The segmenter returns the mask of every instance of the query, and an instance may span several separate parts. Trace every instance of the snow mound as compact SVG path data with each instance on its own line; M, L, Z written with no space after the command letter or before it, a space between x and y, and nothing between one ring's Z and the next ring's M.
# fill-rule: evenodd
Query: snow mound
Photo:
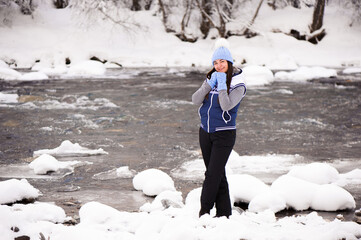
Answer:
M36 202L33 204L16 204L12 206L12 211L16 211L18 213L20 212L23 216L22 218L33 222L40 221L46 221L54 223L63 223L67 218L65 212L62 208L57 206L53 204L40 202Z
M16 180L18 179L11 179L4 181L0 182L0 204L5 204L12 203L23 200L24 199L34 199L36 198L40 195L40 191L32 186L26 179Z
M88 61L84 61L73 65L69 68L68 73L68 75L74 76L83 75L87 76L88 75L104 75L106 71L106 69L103 63L97 61L89 60Z
M34 170L35 174L46 174L51 171L56 171L60 169L65 168L72 169L72 165L73 166L81 162L77 161L61 162L54 157L48 154L42 154L41 156L32 161L29 165L30 168Z
M137 174L133 179L133 185L136 190L144 191L143 192L144 194L150 196L155 196L159 194L164 191L168 190L175 191L174 181L172 179L169 175L162 171L157 169L147 169Z
M261 212L269 210L275 213L283 210L287 207L286 202L277 192L271 190L271 189L267 189L269 190L262 192L254 197L250 202L248 208L249 211L254 212Z
M244 80L247 87L252 86L261 86L272 83L274 79L274 76L272 72L269 68L264 67L260 66L252 65L251 66L247 66L243 69L243 73L242 73L245 80Z
M276 80L284 81L288 81L303 82L309 80L311 80L317 78L323 78L336 77L337 75L337 71L333 69L329 69L322 67L301 67L297 69L297 70L289 72L281 71L276 73L275 76Z
M332 183L338 181L339 177L339 172L333 167L328 164L324 163L321 163L316 162L302 166L298 166L292 167L293 168L289 171L288 175L305 180L309 182L315 183L318 184L325 184Z
M234 201L237 202L249 202L257 195L263 192L268 191L270 187L263 182L257 178L250 175L244 174L237 174L233 175L227 176L227 178L229 185L230 196L233 197Z
M46 149L35 151L33 155L36 156L34 157L39 156L43 154L48 154L54 156L89 156L94 155L109 154L101 148L94 150L83 147L76 143L73 144L70 140L64 140L59 147L52 149Z
M102 224L106 223L109 219L118 217L119 215L119 211L109 206L102 204L98 202L88 202L81 207L79 211L79 216L81 220L81 224Z
M147 212L160 211L170 207L181 208L184 206L183 202L182 193L178 191L171 191L167 190L160 193L160 194L156 196L152 203L146 203L142 206L140 207L140 211L145 212Z
M332 211L342 210L355 208L356 204L354 199L351 194L342 188L338 186L330 184L319 185L314 183L308 182L302 179L297 178L287 175L283 175L273 182L271 186L272 191L278 192L285 200L288 206L296 210L305 210L311 208L315 210Z

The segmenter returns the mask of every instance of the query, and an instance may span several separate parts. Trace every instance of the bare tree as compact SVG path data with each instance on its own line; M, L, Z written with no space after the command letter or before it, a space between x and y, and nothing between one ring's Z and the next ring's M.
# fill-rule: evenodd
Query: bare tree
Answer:
M199 0L196 1L198 7L200 10L202 18L200 27L200 31L203 33L204 37L207 37L209 32L212 25L209 17L206 17L211 15L212 7L212 1L210 0L202 0L201 4L199 1Z
M226 18L226 14L224 14L220 4L219 0L214 0L214 4L209 0L202 2L202 4L201 5L200 0L196 0L197 5L200 11L202 16L202 20L201 29L200 29L204 35L204 37L208 37L207 36L211 27L215 28L218 32L220 37L225 37L226 35L226 24L227 20ZM212 11L216 13L217 17L213 17Z
M185 31L187 26L188 26L191 14L193 4L193 0L186 0L186 6L184 14L182 18L181 25L181 32L175 35L183 41L192 42L194 42L198 39L195 37L191 37L187 35Z

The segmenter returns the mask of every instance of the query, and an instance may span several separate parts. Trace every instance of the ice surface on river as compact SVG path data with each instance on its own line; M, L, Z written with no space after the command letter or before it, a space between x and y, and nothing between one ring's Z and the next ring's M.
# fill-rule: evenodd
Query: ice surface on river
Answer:
M279 174L287 171L293 166L295 162L303 160L303 157L298 155L292 155L272 154L256 156L240 156L236 151L232 151L227 164L226 167L227 174L231 174L242 173L246 172L249 173L277 173ZM184 163L179 167L172 170L171 174L173 177L185 180L198 180L203 179L205 169L203 159L195 159Z
M109 170L104 172L98 173L93 176L93 179L102 180L106 180L120 178L131 178L135 175L135 171L134 170L130 170L128 166L125 166L121 167Z

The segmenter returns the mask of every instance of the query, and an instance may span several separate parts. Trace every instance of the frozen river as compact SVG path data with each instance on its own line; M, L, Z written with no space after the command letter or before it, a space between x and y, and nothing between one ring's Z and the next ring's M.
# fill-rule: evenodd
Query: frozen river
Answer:
M179 168L183 163L200 158L198 140L199 119L196 106L191 103L191 95L201 84L204 79L204 74L197 71L160 69L129 69L110 71L105 78L54 79L50 80L25 82L15 81L0 81L0 92L20 95L19 103L0 103L0 180L12 178L27 178L29 182L43 193L39 201L54 201L69 212L76 214L77 208L81 203L95 200L122 210L135 211L149 199L132 188L132 178L114 178L110 171L124 165L137 172L150 168L158 168L170 174L175 181L176 188L183 192L183 197L191 190L201 185L201 179L183 177ZM275 82L264 87L249 87L240 108L237 125L237 140L234 149L240 156L275 156L259 164L245 165L241 172L251 174L269 183L288 171L293 165L315 162L325 162L337 168L341 174L361 167L361 86L343 79L323 79L310 83ZM44 176L35 175L26 165L33 160L33 152L40 149L49 149L58 147L65 139L92 149L102 148L110 154L101 156L63 158L58 160L76 160L90 163L78 167L72 172L59 172ZM345 188L353 195L357 203L357 209L361 208L361 191L359 185L349 185ZM360 81L361 76L354 75L353 80Z

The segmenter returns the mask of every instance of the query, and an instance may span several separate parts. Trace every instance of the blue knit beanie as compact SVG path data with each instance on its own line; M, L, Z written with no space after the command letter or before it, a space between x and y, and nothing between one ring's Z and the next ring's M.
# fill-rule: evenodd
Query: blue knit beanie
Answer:
M220 47L218 47L214 52L212 58L212 65L214 65L214 61L218 59L223 59L228 61L232 63L233 65L233 60L232 56L230 52L227 47L222 46Z

